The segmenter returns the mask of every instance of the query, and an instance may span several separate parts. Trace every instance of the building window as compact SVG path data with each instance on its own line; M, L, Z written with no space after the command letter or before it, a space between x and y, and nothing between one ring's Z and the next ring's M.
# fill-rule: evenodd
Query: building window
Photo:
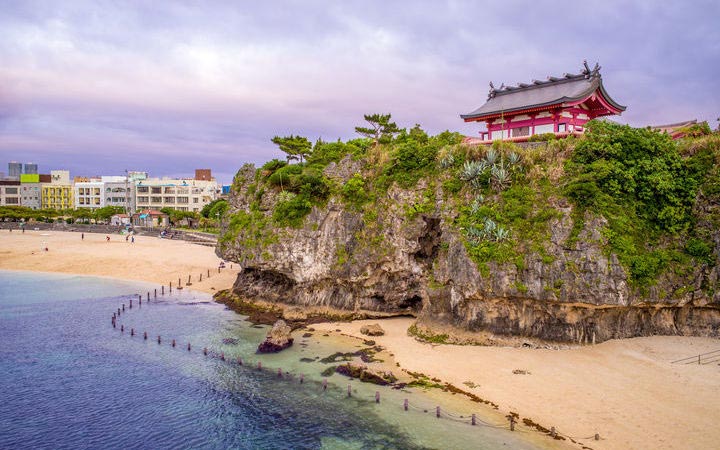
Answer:
M188 204L189 202L189 198L187 197L177 197L177 203L180 204Z
M198 203L199 201L200 200L196 197L193 198L193 203Z
M520 127L514 128L510 131L512 131L512 137L517 137L528 136L530 132L530 128L531 127L528 126L524 127Z
M19 198L17 197L6 197L6 204L19 204Z
M554 132L554 124L545 124L541 125L536 125L535 128L535 134L539 134L552 133Z
M175 192L175 191L174 187L165 187L164 189L164 193L167 194L174 194Z
M151 193L156 194L160 194L162 189L161 187L152 187L151 189Z
M162 203L162 197L158 197L154 196L152 197L151 198L151 202L154 203Z
M149 188L145 186L138 186L137 188L137 192L140 193L147 193L149 192Z
M138 196L137 199L138 203L147 203L149 197L145 196Z
M175 198L173 197L164 197L165 204L166 203L175 203Z
M5 189L5 193L8 194L17 194L18 192L18 188L11 188L9 187Z
M567 124L565 123L559 123L558 126L558 132L566 132L567 130Z

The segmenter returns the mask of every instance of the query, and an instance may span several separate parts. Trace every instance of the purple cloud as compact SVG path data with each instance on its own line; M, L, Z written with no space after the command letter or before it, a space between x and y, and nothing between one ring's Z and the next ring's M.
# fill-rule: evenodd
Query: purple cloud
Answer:
M272 2L239 6L234 2L136 2L121 6L113 2L6 2L0 13L0 62L0 154L7 160L34 160L43 171L67 167L76 175L110 174L145 169L155 175L190 174L195 167L210 167L227 183L243 162L261 162L280 155L270 140L273 135L291 133L330 139L353 137L353 129L368 112L391 112L401 126L420 124L433 133L449 128L473 136L480 127L462 122L458 116L484 103L488 81L513 83L580 70L582 59L602 64L605 84L612 96L629 108L619 120L638 126L696 118L714 123L720 98L716 78L720 70L720 34L713 18L720 17L720 5L712 1L686 2L608 1L596 4L558 4L554 2L360 2Z

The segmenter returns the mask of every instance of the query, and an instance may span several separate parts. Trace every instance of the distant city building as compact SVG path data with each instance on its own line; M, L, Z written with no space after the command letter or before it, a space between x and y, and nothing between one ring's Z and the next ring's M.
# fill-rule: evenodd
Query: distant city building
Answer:
M27 163L23 164L23 173L26 174L38 174L38 165L35 163L28 162L30 163Z
M497 90L490 82L490 89L486 103L474 111L460 116L466 122L485 122L487 131L480 131L480 138L467 138L466 143L488 144L495 140L503 140L515 142L524 142L534 135L552 133L559 137L583 133L585 124L590 120L603 116L621 114L626 108L613 100L606 91L602 83L599 64L592 69L585 62L583 71L578 74L565 74L561 77L549 77L545 80L534 80L530 83L521 83L516 86L501 85Z
M169 225L169 220L168 215L156 210L148 210L150 209L140 211L132 215L131 221L134 226L143 227L160 227Z
M19 180L20 176L23 172L22 167L22 163L18 163L18 162L13 161L8 163L8 177L13 178L17 180Z
M20 191L21 185L20 181L4 180L0 180L0 206L20 206Z
M76 181L73 188L74 198L74 204L76 208L82 208L97 209L104 206L104 200L105 198L103 190L104 186L102 180L97 178L91 179L84 178L88 181ZM75 180L84 179L76 176Z
M217 183L210 175L210 170L201 170L200 174L197 170L195 176L199 175L204 178L210 176L209 180L188 179L150 178L136 183L136 208L141 209L152 209L159 210L166 207L181 211L200 212L204 206L216 199L220 193Z
M38 174L20 174L20 205L26 207L33 209L41 209L41 199L40 178Z

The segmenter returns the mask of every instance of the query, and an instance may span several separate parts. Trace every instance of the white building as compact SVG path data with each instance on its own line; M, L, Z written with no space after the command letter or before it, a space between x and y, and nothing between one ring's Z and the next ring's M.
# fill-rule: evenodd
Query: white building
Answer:
M100 178L94 178L87 181L75 181L73 190L74 194L74 202L75 208L84 208L97 209L105 206L104 184Z
M101 180L103 184L104 200L104 206L112 206L121 207L131 213L135 211L135 200L134 183L128 177L122 176L102 176Z
M206 205L218 197L220 188L214 179L209 181L192 179L149 178L138 182L135 187L136 191L136 209L150 209L159 210L166 207L182 211L199 212Z

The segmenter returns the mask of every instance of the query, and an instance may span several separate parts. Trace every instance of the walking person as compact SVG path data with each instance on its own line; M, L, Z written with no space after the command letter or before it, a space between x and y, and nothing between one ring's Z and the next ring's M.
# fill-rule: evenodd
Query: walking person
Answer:
M84 233L85 232L81 233L81 240L84 241Z
M106 235L106 242L109 242L110 240L110 239L109 235Z
M134 240L134 236L131 236L131 243L134 244L135 238Z

